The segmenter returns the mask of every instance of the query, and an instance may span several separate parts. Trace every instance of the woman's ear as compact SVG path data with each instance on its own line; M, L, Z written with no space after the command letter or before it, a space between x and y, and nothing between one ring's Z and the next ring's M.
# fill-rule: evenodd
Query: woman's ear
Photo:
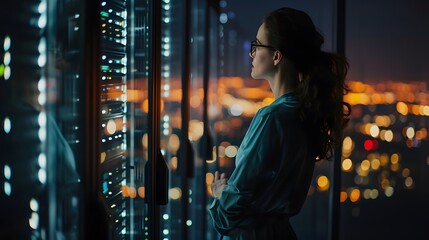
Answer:
M281 52L277 50L274 52L273 61L274 59L274 66L277 66L281 60L282 58L283 57Z

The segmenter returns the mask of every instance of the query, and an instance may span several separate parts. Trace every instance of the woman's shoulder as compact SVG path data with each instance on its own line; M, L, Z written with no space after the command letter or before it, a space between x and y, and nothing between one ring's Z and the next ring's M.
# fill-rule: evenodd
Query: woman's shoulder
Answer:
M289 94L285 94L277 99L272 103L269 105L265 106L260 109L259 110L257 114L261 117L268 116L286 118L297 116L297 112L298 104L296 99L293 95Z

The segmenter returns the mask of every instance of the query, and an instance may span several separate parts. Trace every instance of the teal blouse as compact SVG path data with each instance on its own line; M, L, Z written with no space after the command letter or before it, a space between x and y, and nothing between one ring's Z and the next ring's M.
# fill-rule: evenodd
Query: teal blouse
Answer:
M256 113L240 146L236 158L236 166L220 198L214 200L210 208L210 213L213 220L215 229L227 239L243 239L247 240L260 239L295 239L295 235L289 223L289 217L296 215L300 210L305 200L312 177L315 163L315 157L307 127L299 118L297 110L297 101L293 94L289 93L278 98L271 104L262 108Z

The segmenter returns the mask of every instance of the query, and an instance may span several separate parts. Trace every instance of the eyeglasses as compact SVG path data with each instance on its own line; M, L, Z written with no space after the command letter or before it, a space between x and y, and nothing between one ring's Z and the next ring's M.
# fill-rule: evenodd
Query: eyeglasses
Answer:
M271 46L259 44L257 41L252 41L251 44L249 55L252 57L255 52L256 52L256 48L259 47L263 47L268 48L272 50L276 50L277 48Z

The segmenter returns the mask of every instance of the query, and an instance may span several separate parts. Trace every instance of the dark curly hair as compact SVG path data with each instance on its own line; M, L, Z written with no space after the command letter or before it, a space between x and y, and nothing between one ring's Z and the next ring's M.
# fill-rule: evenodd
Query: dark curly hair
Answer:
M325 159L330 159L336 146L339 146L343 138L342 134L345 126L351 113L351 105L343 101L343 97L349 90L345 83L345 79L349 66L347 59L341 55L322 51L321 47L324 42L324 38L316 29L310 17L304 12L290 8L281 8L272 12L264 18L264 22L268 37L268 41L270 45L275 47L289 60L294 64L298 72L302 74L302 77L294 83L295 93L298 99L299 103L300 118L309 125L308 131L317 147L316 151L316 160Z

